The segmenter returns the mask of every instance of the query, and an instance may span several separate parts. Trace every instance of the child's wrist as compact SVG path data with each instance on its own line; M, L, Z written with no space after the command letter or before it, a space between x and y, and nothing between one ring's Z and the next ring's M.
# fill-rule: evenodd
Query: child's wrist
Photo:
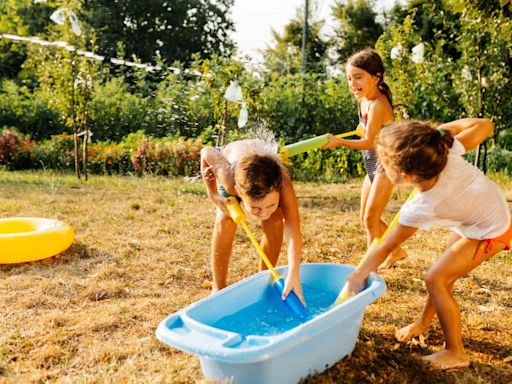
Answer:
M356 269L351 275L351 279L354 280L361 281L365 279L368 275L368 274L363 271Z
M300 264L298 263L291 263L289 267L289 274L292 275L299 276L300 268Z

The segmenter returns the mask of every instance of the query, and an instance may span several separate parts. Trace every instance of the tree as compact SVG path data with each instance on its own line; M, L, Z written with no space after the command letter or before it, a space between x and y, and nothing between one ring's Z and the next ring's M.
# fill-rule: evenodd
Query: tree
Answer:
M175 60L187 64L192 61L192 54L199 53L203 57L208 57L214 53L224 56L230 56L234 45L229 36L234 27L233 23L229 16L229 12L233 4L234 0L108 0L92 0L84 3L84 13L89 23L97 32L98 53L111 57L117 56L121 46L126 59L131 59L135 56L144 62L153 62L160 58L167 64L172 64Z
M82 34L78 34L72 29L69 12L80 14L80 4L78 0L64 0L61 4L67 13L63 25L51 25L50 30L50 37L54 40L62 40L67 43L62 47L48 47L36 45L29 48L29 58L26 63L27 67L31 67L36 74L41 94L55 110L59 111L66 126L72 129L74 137L74 151L75 175L80 179L78 137L79 130L84 130L83 169L87 180L87 153L89 105L93 92L94 77L98 74L99 68L96 60L85 56L79 55L78 50L84 50L88 47L94 47L94 33L87 24L81 23Z
M297 73L301 68L301 52L304 21L304 12L302 7L298 7L295 17L285 26L283 34L281 35L273 29L272 33L275 41L275 45L263 51L266 69L279 74L292 73ZM325 68L329 43L326 39L322 38L320 33L323 26L324 22L320 20L314 20L310 14L308 25L308 35L306 47L306 55L307 59L306 72L312 72L321 73L325 72Z
M512 22L510 18L510 2L469 3L459 0L443 1L431 1L417 0L408 4L412 7L401 25L392 23L379 40L376 47L385 61L386 75L390 82L396 102L406 105L407 114L413 118L427 119L440 121L469 116L492 118L496 125L494 140L512 121L512 103L509 96L512 90L510 75L512 68ZM415 64L411 57L411 47L422 42L425 47L424 60ZM486 144L484 143L484 159L480 161L478 150L475 159L475 164L480 165L485 170Z
M332 10L332 14L339 24L335 31L336 51L338 55L337 63L345 63L348 57L354 53L364 48L373 47L378 38L383 32L383 28L376 20L377 15L374 10L374 4L373 0L347 0L346 4L341 0L337 0Z
M469 5L458 0L454 0L449 4L457 13L460 19L460 27L458 45L461 53L457 70L454 74L454 83L466 113L471 116L490 117L495 121L497 128L494 137L495 142L500 131L506 129L512 120L510 94L512 90L512 83L510 76L512 69L512 39L511 2L506 0L500 2L494 1L484 2L478 1ZM484 141L484 155L483 162L480 156L480 146L478 147L475 159L475 165L480 165L486 170L487 147Z
M50 21L49 17L53 9L47 3L34 3L33 0L2 0L0 3L0 34L15 34L25 36L34 36L41 35ZM0 77L14 78L19 72L23 63L27 56L26 44L14 42L6 39L0 39Z
M440 40L442 44L445 55L452 57L455 61L461 55L456 47L457 41L456 36L456 32L459 28L459 17L451 8L446 6L446 0L409 0L403 9L398 3L393 7L389 14L389 25L386 29L387 34L392 26L403 25L406 17L411 17L415 28L415 32L419 38L420 41L433 43Z

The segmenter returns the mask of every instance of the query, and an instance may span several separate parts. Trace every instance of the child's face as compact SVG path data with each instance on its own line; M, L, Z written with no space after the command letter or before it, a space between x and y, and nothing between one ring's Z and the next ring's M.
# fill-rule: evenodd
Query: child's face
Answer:
M381 157L381 163L383 168L384 168L386 175L390 180L393 184L401 184L407 181L403 176L403 175L398 172L397 171L394 167L392 167L388 160Z
M378 86L378 77L370 74L370 73L360 68L347 64L346 71L347 80L349 84L351 90L357 98L361 98L366 96L375 91Z
M279 205L280 194L276 191L272 191L262 198L258 199L254 199L247 196L240 195L245 208L252 216L259 220L263 221L268 219L277 209Z

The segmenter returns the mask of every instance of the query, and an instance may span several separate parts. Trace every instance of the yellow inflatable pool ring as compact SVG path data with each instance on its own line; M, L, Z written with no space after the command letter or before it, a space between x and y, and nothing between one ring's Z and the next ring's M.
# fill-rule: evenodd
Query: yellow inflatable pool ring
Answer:
M0 264L20 263L25 262L39 260L57 255L68 248L73 243L74 235L72 228L67 224L60 221L41 218L9 218L5 219L0 219Z

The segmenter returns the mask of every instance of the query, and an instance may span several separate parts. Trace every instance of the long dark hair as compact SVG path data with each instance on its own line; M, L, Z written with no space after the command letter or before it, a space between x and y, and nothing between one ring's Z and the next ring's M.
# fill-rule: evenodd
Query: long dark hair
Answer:
M393 107L392 96L391 90L384 80L384 74L385 70L383 62L379 54L372 49L366 48L354 54L348 59L347 64L350 64L351 66L359 68L379 78L378 87L381 93L385 95L392 107Z

